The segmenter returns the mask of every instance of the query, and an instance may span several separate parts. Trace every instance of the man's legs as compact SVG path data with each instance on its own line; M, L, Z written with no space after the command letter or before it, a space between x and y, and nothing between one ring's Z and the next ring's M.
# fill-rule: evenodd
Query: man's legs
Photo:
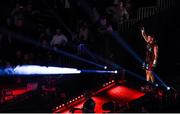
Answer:
M149 76L150 76L150 80L153 84L154 82L154 76L151 70Z
M151 91L152 89L152 85L151 85L154 81L154 77L152 71L150 70L146 70L146 77L147 85L145 87L146 90Z
M146 70L146 81L149 82L154 83L154 76L151 70Z
M150 80L150 71L148 70L146 70L146 81L149 82Z

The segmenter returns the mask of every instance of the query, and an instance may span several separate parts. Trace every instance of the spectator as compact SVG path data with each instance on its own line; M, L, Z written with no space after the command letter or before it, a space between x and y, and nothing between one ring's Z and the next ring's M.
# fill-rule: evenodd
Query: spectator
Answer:
M93 23L97 22L99 18L100 17L98 12L95 6L94 8L93 6L92 10L91 19Z
M100 24L98 28L98 32L101 33L105 33L107 28L106 29L107 25L107 19L105 17L101 17L100 22Z
M113 28L111 24L108 24L107 27L107 31L109 32L113 32Z
M118 11L117 9L117 15L119 16L119 20L121 24L122 23L127 20L129 19L129 12L128 14L127 10L124 5L123 2L119 2L118 6L117 7Z
M127 10L124 6L122 1L117 4L114 4L114 6L108 7L106 10L109 15L112 15L112 21L115 25L119 23L123 23L125 21L129 19L129 14Z
M87 25L87 23L85 21L83 25L81 25L79 32L78 39L79 37L80 42L87 43L89 31Z
M13 24L14 24L16 28L22 28L24 23L24 16L23 12L24 14L24 10L23 6L22 6L18 3L17 3L15 8L12 10L11 14L13 22Z
M92 98L88 98L83 105L83 113L94 113L95 111L95 107L96 103L95 102Z
M69 0L64 0L64 7L66 8L70 8L70 4Z
M64 47L67 43L68 41L67 37L63 34L62 33L60 29L58 29L57 28L56 33L53 37L50 44L52 44L50 45L56 48L60 48Z
M45 30L45 35L48 39L47 38L48 42L52 36L51 29L47 27Z
M134 10L134 5L132 1L130 0L125 0L124 5L124 6L129 14L129 18L133 18L135 11L134 13L135 8Z

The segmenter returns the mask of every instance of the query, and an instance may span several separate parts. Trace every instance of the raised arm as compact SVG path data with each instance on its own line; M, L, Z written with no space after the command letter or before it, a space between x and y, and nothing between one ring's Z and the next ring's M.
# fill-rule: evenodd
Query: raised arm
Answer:
M141 30L141 34L145 41L148 42L146 33L145 32L144 27L142 27Z

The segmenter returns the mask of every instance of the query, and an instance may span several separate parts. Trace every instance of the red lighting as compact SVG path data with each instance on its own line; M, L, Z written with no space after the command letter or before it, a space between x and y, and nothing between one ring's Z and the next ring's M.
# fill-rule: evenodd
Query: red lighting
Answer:
M132 100L134 100L144 95L144 93L139 92L133 89L128 88L124 86L117 86L113 88L108 91L107 90L107 94L111 97L117 98L118 101L118 98L121 98L123 101L128 102Z
M111 110L105 110L101 109L103 108L103 104L113 101L119 102L117 103L121 105L122 105L122 106L130 102L143 96L145 94L140 92L139 92L133 89L125 87L126 86L112 86L112 87L107 90L107 89L103 91L101 91L101 94L95 94L92 98L95 102L95 113L107 113ZM73 107L73 108L77 108L82 109L83 107L83 105L85 101L84 100L86 99L84 99L77 104L77 105L71 107L71 108L67 108L63 111L60 112L63 113L69 113L69 110ZM85 96L83 95L81 95L77 98ZM55 112L59 112L61 111L57 111ZM102 90L104 89L103 87Z

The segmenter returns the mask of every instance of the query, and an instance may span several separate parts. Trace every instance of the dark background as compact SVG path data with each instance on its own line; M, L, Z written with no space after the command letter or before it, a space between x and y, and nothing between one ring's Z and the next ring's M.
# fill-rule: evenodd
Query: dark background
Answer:
M122 39L127 42L132 49L137 53L140 58L144 59L145 55L146 44L141 36L139 27L143 25L147 31L147 33L154 33L159 47L159 57L157 67L155 71L160 78L168 85L173 87L179 91L180 91L180 58L179 54L180 50L180 40L179 36L180 30L179 5L177 0L176 6L170 9L164 11L152 17L143 20L138 22L132 26L132 28L123 33L119 32ZM66 91L68 96L73 97L72 94L77 95L85 90L89 90L96 87L105 82L113 77L105 75L91 74L85 75L73 75L67 76L69 75L60 76L60 78L56 77L59 81L58 86L61 87L59 91ZM117 43L117 41L110 37L108 40L110 40L108 46L111 47L113 55L114 55L112 61L117 64L140 75L145 77L145 71L141 69L141 65L127 50ZM5 1L1 1L0 6L0 26L1 28L5 27L5 21L7 17L13 8L15 1L11 0L7 0ZM76 67L80 69L90 68L91 69L97 69L97 67L84 63L78 61L67 57L69 61L67 64L63 63L64 66L71 66ZM11 85L15 84L16 78L6 77L1 77L0 80L1 88L5 85ZM150 6L154 5L154 1L149 0L143 3L144 0L134 0L133 3L139 3L134 9L137 7L143 7ZM105 46L100 42L93 42L90 47L92 46L91 51L96 53L104 58L109 58L105 56L107 52L101 53L98 52L102 52L95 49L99 49L93 46L99 45ZM32 81L37 81L41 83L46 79L46 76L37 78L31 77L23 77L24 83ZM58 26L57 21L54 17L47 25L53 25L54 29ZM38 47L34 47L34 45L30 45L27 47L31 50L36 49L40 51L46 51ZM34 2L35 6L44 9L41 1ZM6 55L9 50L4 50L0 52L0 56ZM24 44L20 48L24 48L23 46L27 44L20 41L14 41L20 44ZM66 29L62 27L65 32L67 36L71 36ZM73 25L70 23L66 23L69 27L73 29ZM96 5L103 8L102 2ZM45 58L43 65L48 65ZM85 14L81 16L87 18L89 17ZM125 75L129 78L132 75ZM48 3L52 3L49 0ZM11 56L10 59L14 59ZM20 1L23 3L24 1ZM66 58L65 56L62 57Z

